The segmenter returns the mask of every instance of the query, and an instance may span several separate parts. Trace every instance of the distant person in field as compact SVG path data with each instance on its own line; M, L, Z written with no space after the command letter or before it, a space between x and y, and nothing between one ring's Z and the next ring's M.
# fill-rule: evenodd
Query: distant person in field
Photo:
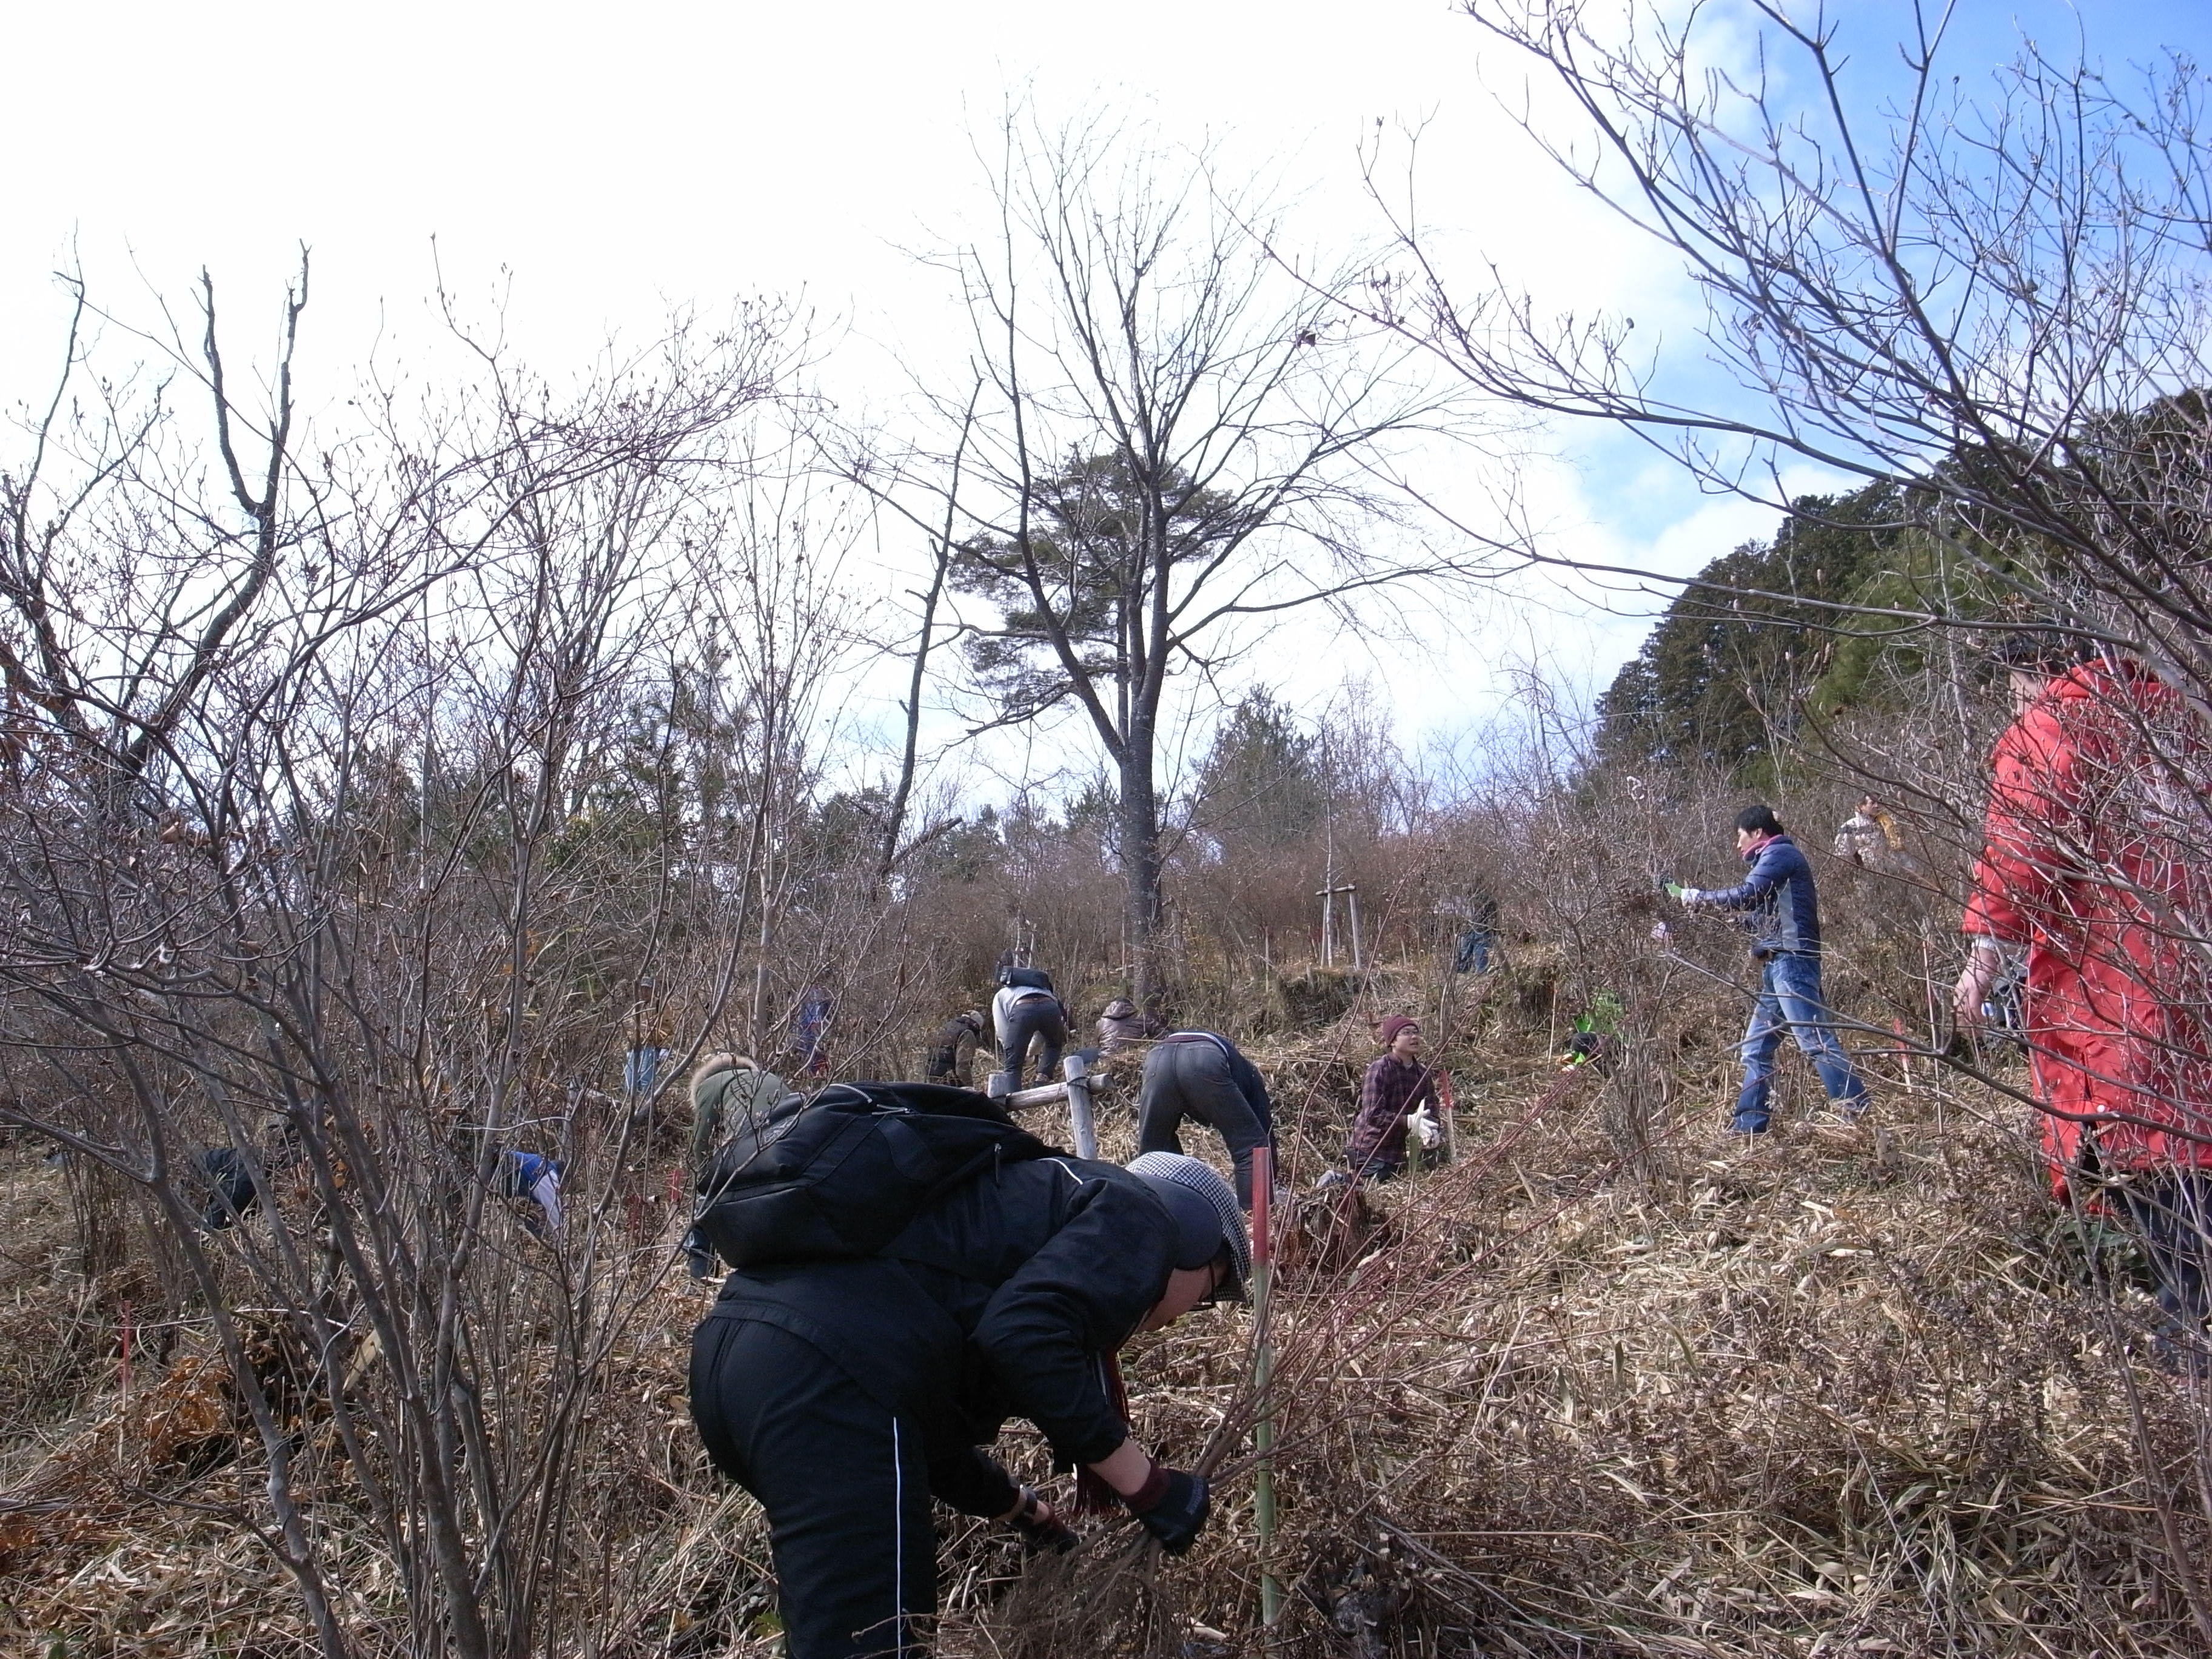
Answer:
M1058 1074L1067 1036L1066 1009L1057 997L1050 975L1041 969L1016 963L1000 968L1000 986L993 1002L993 1016L1000 1048L1000 1070L1009 1077L1009 1090L1021 1090L1029 1059L1035 1053L1038 1082L1050 1082Z
M1428 1145L1423 1124L1434 1128L1441 1109L1436 1073L1424 1059L1425 1038L1419 1020L1399 1013L1382 1020L1377 1032L1384 1050L1367 1068L1346 1151L1346 1166L1354 1178L1381 1182L1395 1179L1406 1167L1408 1132L1420 1133Z
M1831 849L1835 856L1881 873L1903 869L1908 861L1901 831L1893 815L1870 793L1861 797L1853 812L1838 830Z
M210 1234L222 1231L235 1224L258 1207L258 1195L247 1160L235 1147L223 1146L204 1150L195 1162L205 1198L201 1221L202 1229Z
M2212 744L2185 698L2137 662L2081 656L2063 637L2027 635L2008 645L2013 720L1995 746L1984 838L1961 926L1971 949L1952 998L1958 1023L1969 1030L1983 1024L2009 948L2026 946L2027 968L2021 1012L2051 1174L2061 1198L2115 1194L2141 1238L2158 1284L2162 1359L2202 1371L2212 1283L2212 973L2203 941L2203 919L2212 915L2212 832L2203 805L2212 781Z
M557 1160L538 1154L508 1148L501 1152L495 1170L495 1189L501 1197L514 1202L524 1225L535 1237L548 1238L560 1231L563 1219L561 1193L564 1166Z
M1500 909L1497 898L1486 889L1478 889L1468 901L1465 914L1467 924L1455 948L1454 973L1486 975L1498 944Z
M204 1198L200 1225L210 1235L228 1230L258 1208L260 1196L247 1156L236 1146L224 1146L204 1150L194 1159L198 1187ZM289 1119L273 1119L262 1132L259 1149L264 1176L271 1175L295 1161L300 1152L298 1136Z
M973 1088L975 1056L984 1030L985 1018L980 1010L960 1012L939 1028L927 1054L924 1080L963 1088Z
M1272 1106L1265 1083L1257 1069L1228 1038L1218 1033L1196 1030L1175 1031L1162 1037L1146 1057L1138 1112L1139 1152L1182 1152L1180 1129L1186 1120L1196 1120L1223 1135L1235 1170L1237 1202L1248 1212L1253 1201L1253 1151L1261 1146L1273 1146Z
M1140 1012L1133 1002L1127 997L1117 997L1106 1005L1097 1026L1102 1053L1110 1054L1125 1049L1158 1033L1156 1024Z
M1769 1129L1771 1084L1777 1054L1786 1034L1810 1057L1829 1097L1846 1121L1856 1121L1867 1109L1867 1090L1837 1034L1837 1021L1824 999L1818 902L1811 866L1769 805L1747 807L1736 818L1736 847L1749 872L1741 884L1722 890L1682 889L1680 902L1689 910L1740 912L1753 930L1752 957L1761 965L1761 984L1741 1047L1743 1077L1731 1127L1734 1133L1759 1135Z
M826 1076L829 1067L828 1037L836 1011L836 997L825 986L817 985L809 988L801 999L794 1024L794 1045L799 1063L799 1074L810 1077Z

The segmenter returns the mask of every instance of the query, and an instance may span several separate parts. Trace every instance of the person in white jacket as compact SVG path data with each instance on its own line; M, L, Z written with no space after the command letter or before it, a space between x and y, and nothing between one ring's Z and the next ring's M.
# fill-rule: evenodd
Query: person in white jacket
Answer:
M993 1002L993 1017L1000 1053L1000 1067L1010 1091L1022 1089L1026 1062L1033 1047L1036 1048L1038 1081L1050 1081L1058 1073L1067 1036L1065 1010L1055 994L1049 975L1041 969L1019 966L1002 970L1002 984Z

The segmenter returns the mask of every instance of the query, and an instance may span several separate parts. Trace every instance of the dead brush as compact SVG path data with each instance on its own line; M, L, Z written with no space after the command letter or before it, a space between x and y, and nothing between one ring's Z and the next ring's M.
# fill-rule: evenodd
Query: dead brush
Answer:
M1684 1036L1732 1019L1718 988L1675 996L1641 1039L1690 1065L1642 1107L1644 1173L1627 1169L1607 1079L1552 1076L1503 1051L1451 1059L1528 1080L1462 1102L1460 1160L1438 1172L1363 1194L1389 1230L1346 1261L1313 1255L1278 1279L1276 1481L1282 1522L1270 1567L1292 1590L1280 1625L1261 1636L1249 1480L1250 1329L1243 1318L1160 1337L1130 1357L1139 1434L1172 1457L1197 1435L1215 1477L1215 1522L1189 1559L1147 1565L1147 1549L1112 1533L1065 1564L1036 1564L993 1602L947 1603L946 1653L1696 1655L1760 1659L1828 1654L2193 1654L2200 1650L2153 1492L2189 1477L2201 1401L2140 1364L2127 1295L2103 1303L2079 1273L2027 1247L2048 1215L2016 1109L1978 1091L1899 1083L1882 1096L1885 1135L1825 1133L1795 1121L1804 1086L1790 1084L1769 1142L1729 1145L1716 1131L1732 1077L1725 1055ZM1340 1104L1315 1090L1291 1110L1296 1143L1326 1146L1341 1130ZM2153 1398L2154 1482L2147 1489L2126 1403L2130 1388ZM1315 1038L1300 1073L1329 1077L1340 1045ZM2204 1528L2184 1514L2181 1535L2201 1550Z
M1277 1245L1277 1267L1286 1278L1304 1274L1331 1275L1343 1272L1370 1250L1387 1249L1393 1241L1386 1215L1372 1201L1363 1186L1357 1185L1298 1195L1289 1206Z
M235 1461L250 1434L228 1364L222 1354L196 1342L178 1352L164 1369L150 1369L147 1382L135 1396L118 1392L108 1407L32 1469L0 1505L0 1571L21 1570L49 1551L83 1547L112 1539L161 1508L167 1494L192 1486L203 1474ZM278 1403L295 1436L329 1414L305 1385L308 1372L288 1331L274 1319L245 1316L245 1347L266 1395Z
M942 1654L966 1656L1487 1655L1810 1659L1850 1655L2182 1655L2200 1652L2160 1508L2189 1488L2203 1400L2141 1362L2141 1297L2118 1270L2119 1249L2068 1252L2022 1144L2023 1111L1978 1088L1899 1079L1880 1101L1887 1142L1799 1121L1812 1091L1788 1068L1773 1137L1747 1147L1717 1133L1732 1070L1711 1034L1738 1017L1724 986L1701 983L1631 1018L1670 1082L1637 1104L1645 1169L1627 1167L1608 1079L1551 1071L1540 1032L1516 1026L1443 1056L1463 1078L1455 1164L1360 1195L1376 1230L1283 1270L1276 1285L1279 1536L1266 1564L1255 1547L1250 1480L1252 1322L1234 1310L1198 1316L1125 1354L1139 1435L1164 1457L1212 1473L1215 1520L1189 1557L1164 1562L1129 1522L1101 1525L1075 1556L1024 1562L1000 1531L963 1522L943 1550ZM665 1281L615 1334L572 1489L575 1548L599 1563L575 1650L623 1659L765 1658L775 1645L772 1577L757 1510L707 1468L683 1404L685 1340L708 1291ZM297 1599L206 1514L257 1469L252 1449L228 1472L167 1489L116 1531L48 1548L6 1578L16 1634L131 1631L119 1652L185 1655L195 1629L255 1633L270 1652L298 1650ZM398 1655L418 1643L395 1601L393 1563L343 1463L324 1459L302 1477L331 1546L359 1652ZM1287 1154L1302 1188L1340 1147L1364 1030L1355 1016L1336 1030L1269 1042ZM1255 1583L1264 1564L1290 1589L1282 1622L1263 1639ZM1025 1480L1052 1481L1042 1444L1017 1432L999 1450ZM544 1386L555 1350L524 1344L510 1398ZM1109 1157L1133 1151L1133 1123L1117 1111L1102 1126ZM151 1587L185 1615L172 1628L138 1613ZM2184 1509L2171 1525L2201 1555L2205 1528ZM672 1238L650 1231L611 1243L665 1254ZM1219 1142L1200 1133L1189 1150L1220 1163Z

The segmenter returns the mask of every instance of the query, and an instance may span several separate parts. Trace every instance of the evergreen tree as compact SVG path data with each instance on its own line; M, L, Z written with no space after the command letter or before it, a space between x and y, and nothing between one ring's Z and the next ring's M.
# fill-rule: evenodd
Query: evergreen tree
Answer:
M1794 730L1799 701L1829 665L1839 631L1855 624L1838 609L1882 573L1901 532L1901 499L1894 485L1880 483L1848 495L1799 497L1771 543L1748 542L1708 565L1669 606L1636 659L1625 665L1599 702L1601 758L1622 764L1705 763L1741 774L1767 756L1776 739Z
M1321 824L1326 807L1326 787L1316 737L1301 729L1290 711L1263 689L1249 693L1224 722L1199 769L1194 803L1195 830L1219 848L1280 848L1302 842Z

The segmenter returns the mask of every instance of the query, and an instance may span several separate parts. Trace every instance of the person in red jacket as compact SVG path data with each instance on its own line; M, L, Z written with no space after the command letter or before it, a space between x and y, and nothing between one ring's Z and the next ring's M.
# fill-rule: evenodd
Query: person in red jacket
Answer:
M2212 823L2203 805L2212 747L2196 713L2181 696L2140 665L2124 660L2069 661L2066 646L2028 639L2010 649L2014 718L1996 746L1984 842L1962 923L1971 956L1954 990L1954 1010L1964 1027L1980 1025L2006 944L2027 947L2025 1027L2051 1171L2059 1195L2115 1193L2142 1240L2166 1318L2160 1353L2202 1365L2212 1250Z

